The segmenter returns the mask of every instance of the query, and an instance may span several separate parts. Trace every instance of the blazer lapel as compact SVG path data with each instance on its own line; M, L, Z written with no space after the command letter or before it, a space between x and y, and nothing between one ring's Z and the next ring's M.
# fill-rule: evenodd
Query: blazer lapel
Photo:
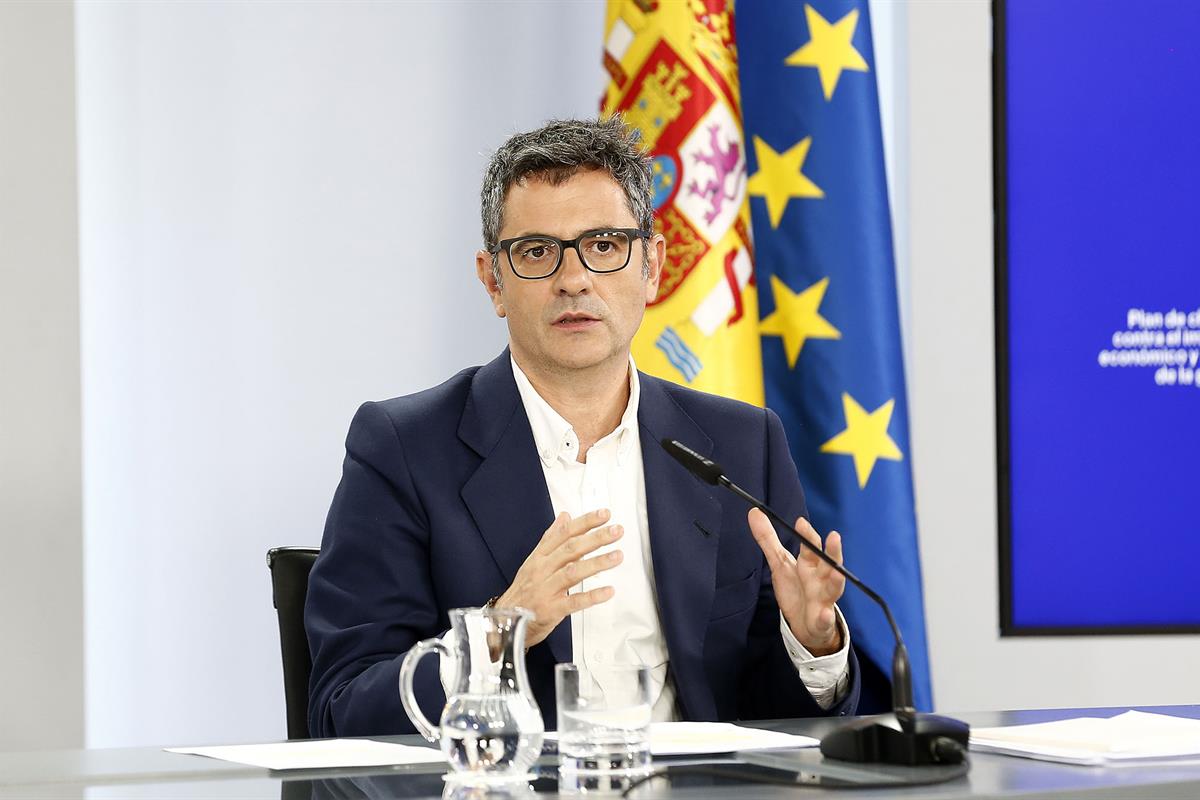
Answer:
M660 443L663 438L677 439L703 455L712 455L713 441L670 397L659 380L640 373L641 391L639 418L650 541L662 623L678 695L688 719L715 719L715 704L703 666L703 644L714 591L722 509L711 488L695 478L665 452Z
M531 429L512 372L508 348L500 356L477 371L473 380L458 432L460 439L478 453L483 460L461 489L461 495L497 565L509 586L524 561L554 519L554 515L542 467L536 451ZM570 619L559 625L546 640L557 662L571 660Z

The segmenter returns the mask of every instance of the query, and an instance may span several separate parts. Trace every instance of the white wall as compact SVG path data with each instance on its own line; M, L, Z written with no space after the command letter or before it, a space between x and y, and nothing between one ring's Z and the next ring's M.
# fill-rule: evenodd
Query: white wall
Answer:
M1193 703L1200 701L1195 674L1200 649L1196 636L999 638L998 606L992 256L990 2L983 0L954 3L919 0L908 5L909 99L912 338L911 404L915 477L936 705L943 710ZM1154 531L1130 531L1129 546L1154 547ZM1120 575L1114 575L1113 602L1120 603Z
M0 549L0 750L80 746L83 740L83 649L78 262L76 204L73 10L70 3L0 2Z
M498 353L506 337L474 275L473 254L479 243L478 194L485 153L512 132L556 115L595 114L605 76L600 66L603 6L596 3L87 3L78 6L87 599L87 735L91 746L274 738L283 735L282 682L265 551L275 544L316 544L340 469L344 433L358 403L421 389Z

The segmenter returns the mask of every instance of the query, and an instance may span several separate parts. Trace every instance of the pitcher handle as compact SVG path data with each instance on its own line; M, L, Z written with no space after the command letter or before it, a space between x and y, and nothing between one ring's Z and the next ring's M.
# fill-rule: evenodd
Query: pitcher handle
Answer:
M418 642L406 655L402 663L399 674L399 687L402 704L408 716L423 737L432 743L439 743L441 738L441 728L431 723L420 709L414 693L413 680L417 664L421 657L435 650L441 658L449 659L453 657L450 649L439 639L433 638Z

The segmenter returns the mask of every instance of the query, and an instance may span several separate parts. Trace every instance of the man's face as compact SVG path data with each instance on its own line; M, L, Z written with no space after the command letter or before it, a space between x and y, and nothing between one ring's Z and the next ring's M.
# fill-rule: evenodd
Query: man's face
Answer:
M649 277L643 277L644 251L641 241L634 240L628 266L614 273L596 274L585 269L575 249L565 250L558 270L549 277L525 281L512 272L506 252L498 255L503 284L499 288L492 277L492 256L482 249L476 254L477 274L487 289L498 315L507 319L512 352L523 369L562 375L628 360L630 343L642 319L646 304L655 298L665 246L662 235L656 235L649 244ZM605 170L583 170L558 186L532 176L508 189L500 240L542 233L569 241L585 231L603 228L637 228L620 186Z

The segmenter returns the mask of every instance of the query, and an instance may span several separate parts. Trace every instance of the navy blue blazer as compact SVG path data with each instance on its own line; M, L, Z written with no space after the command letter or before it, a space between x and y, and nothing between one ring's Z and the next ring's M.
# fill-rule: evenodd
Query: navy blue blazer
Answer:
M321 551L310 576L305 620L313 662L309 710L310 733L320 737L414 733L398 697L398 670L405 653L420 639L439 636L449 628L448 609L479 606L508 588L517 571L555 516L507 349L490 364L465 370L439 386L413 395L361 406L350 427L342 477L328 516ZM854 713L859 695L858 664L851 653L851 691L834 708L823 712L804 687L784 647L767 563L748 529L746 503L694 478L664 452L659 440L672 437L722 464L730 475L789 519L806 513L803 493L779 418L772 411L691 390L642 374L639 415L650 541L660 614L680 711L689 720L763 719ZM566 620L527 654L527 673L548 729L555 724L553 667L572 657L570 622ZM414 683L421 708L436 722L444 700L435 656L422 659ZM795 551L794 536L783 542Z

